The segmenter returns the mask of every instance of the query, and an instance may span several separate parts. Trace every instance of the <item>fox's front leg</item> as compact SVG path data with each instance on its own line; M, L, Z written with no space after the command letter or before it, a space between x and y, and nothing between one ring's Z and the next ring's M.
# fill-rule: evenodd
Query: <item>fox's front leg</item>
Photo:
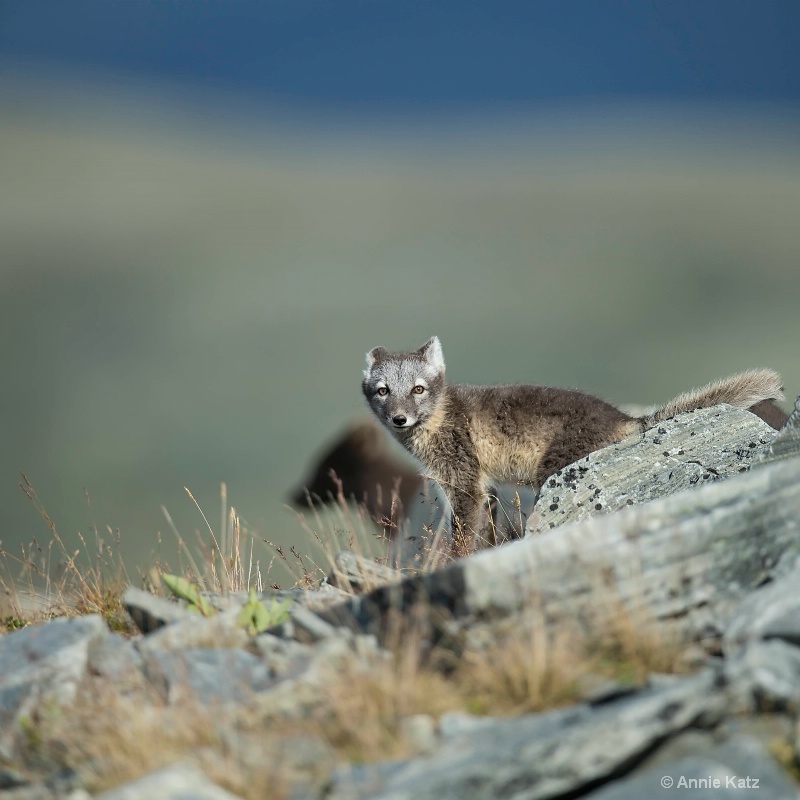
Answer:
M474 550L476 537L480 532L482 515L485 498L482 482L478 480L467 482L460 482L447 488L446 492L452 508L452 549L455 556L459 557L471 554Z

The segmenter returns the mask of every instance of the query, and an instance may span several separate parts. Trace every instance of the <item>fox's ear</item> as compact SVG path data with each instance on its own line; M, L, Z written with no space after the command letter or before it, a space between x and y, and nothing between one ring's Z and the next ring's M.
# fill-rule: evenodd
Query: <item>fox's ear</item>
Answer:
M371 369L375 363L379 362L384 359L388 352L384 347L376 347L369 351L366 355L367 370Z
M418 351L436 371L441 372L445 371L445 364L443 356L441 344L438 337L434 336Z

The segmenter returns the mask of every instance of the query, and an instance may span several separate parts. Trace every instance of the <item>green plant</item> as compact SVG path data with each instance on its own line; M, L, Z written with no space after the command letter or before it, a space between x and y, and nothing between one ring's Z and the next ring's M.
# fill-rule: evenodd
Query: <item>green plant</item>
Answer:
M206 617L212 616L217 612L202 594L198 585L181 576L163 573L161 577L167 587L175 596L186 601L188 605L188 610Z
M258 597L255 590L251 587L248 595L248 599L238 618L238 624L242 627L251 635L263 632L285 621L289 618L288 610L291 604L289 601L278 601L273 597L268 608Z
M2 621L2 625L8 633L25 627L28 623L24 620L14 615L7 615Z
M254 587L250 587L248 598L240 613L237 623L251 635L260 633L285 621L289 618L288 610L291 604L289 601L278 601L273 598L268 607L259 599ZM206 617L213 616L217 611L202 594L199 586L185 578L170 574L162 574L162 579L169 590L177 597L187 602L188 610Z

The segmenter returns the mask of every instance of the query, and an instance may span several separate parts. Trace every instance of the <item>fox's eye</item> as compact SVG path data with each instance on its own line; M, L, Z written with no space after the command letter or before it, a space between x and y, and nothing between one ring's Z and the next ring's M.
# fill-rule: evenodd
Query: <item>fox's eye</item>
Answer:
M383 397L389 394L389 392L388 388L384 387L379 387L376 392L377 395Z
M416 385L415 387L414 385L412 392L419 395L423 394L425 390L425 387L421 385Z

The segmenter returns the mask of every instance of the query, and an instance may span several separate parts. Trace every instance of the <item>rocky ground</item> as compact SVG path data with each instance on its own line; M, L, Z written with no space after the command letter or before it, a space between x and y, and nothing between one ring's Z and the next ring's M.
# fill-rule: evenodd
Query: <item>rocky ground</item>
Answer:
M131 587L123 600L141 633L130 638L111 631L100 615L55 619L0 636L0 793L11 800L58 797L123 799L269 797L303 800L525 798L792 798L800 796L800 400L786 427L778 435L754 416L724 406L681 416L638 438L598 452L549 480L529 518L526 537L422 575L402 573L342 554L329 581L315 589L264 593L259 597L268 625L252 623L255 606L242 592L205 597L215 611L206 615Z

